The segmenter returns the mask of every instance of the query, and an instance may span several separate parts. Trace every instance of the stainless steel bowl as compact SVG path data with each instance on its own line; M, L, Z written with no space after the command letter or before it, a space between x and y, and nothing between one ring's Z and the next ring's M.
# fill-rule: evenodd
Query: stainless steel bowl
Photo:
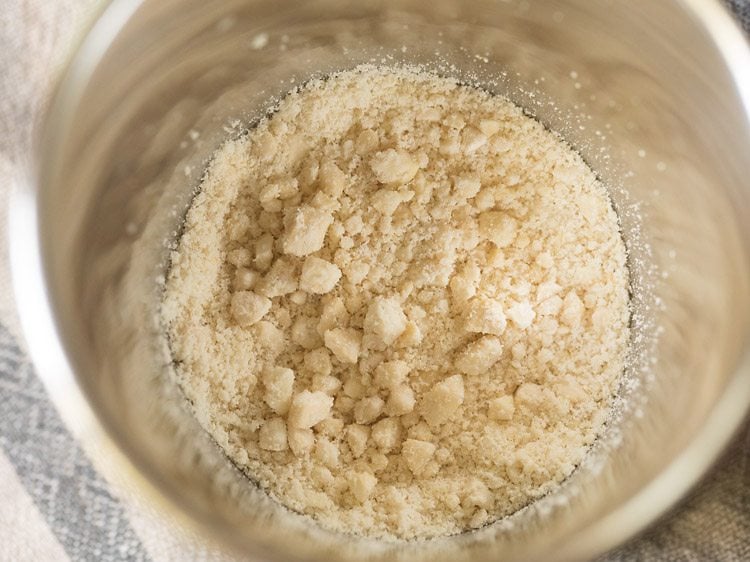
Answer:
M275 0L116 0L107 7L69 63L41 129L31 180L14 195L10 212L12 269L22 319L35 364L64 415L115 459L135 485L170 515L195 524L219 543L256 558L460 560L575 559L592 556L630 537L666 510L704 473L737 428L750 403L750 122L750 53L743 37L718 2L704 0L642 1L411 0L290 2ZM475 533L417 544L390 545L329 534L266 499L226 461L188 412L168 374L169 364L155 315L166 261L166 240L173 240L206 161L223 138L237 133L236 120L248 125L268 108L270 98L307 79L365 62L418 64L471 81L510 97L576 147L610 187L630 252L636 325L628 384L623 387L622 413L562 491L503 521Z

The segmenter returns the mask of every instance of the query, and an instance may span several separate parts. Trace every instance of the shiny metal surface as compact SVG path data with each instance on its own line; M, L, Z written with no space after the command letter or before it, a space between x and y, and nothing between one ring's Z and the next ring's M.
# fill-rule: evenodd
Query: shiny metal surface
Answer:
M255 558L460 560L575 559L589 557L628 538L672 505L709 466L738 425L750 404L750 120L750 55L744 39L717 2L694 0L651 2L559 0L541 3L521 1L396 0L371 2L238 0L208 3L197 0L117 0L108 7L71 62L44 123L31 179L14 197L11 210L11 259L22 319L35 363L62 411L129 471L133 482L171 515L197 525L210 537ZM191 417L169 375L169 361L155 315L168 253L205 163L221 140L251 123L270 106L269 100L308 78L365 62L422 64L509 96L575 146L610 187L630 251L636 318L630 385L623 389L622 417L557 496L548 498L504 522L465 536L408 545L387 545L324 533L266 499L232 468Z

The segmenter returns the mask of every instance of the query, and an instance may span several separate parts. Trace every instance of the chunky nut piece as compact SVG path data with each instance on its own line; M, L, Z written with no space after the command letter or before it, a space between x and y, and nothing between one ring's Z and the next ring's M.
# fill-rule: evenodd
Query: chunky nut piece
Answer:
M555 261L554 257L548 252L540 252L536 257L534 262L544 269L550 269L554 265Z
M419 406L419 411L430 426L438 426L448 421L463 403L464 397L464 385L462 375L454 375L436 384L426 393Z
M386 413L390 416L398 416L406 414L412 411L414 408L416 401L413 390L407 384L402 384L393 388L392 387L386 406Z
M491 507L493 503L493 496L491 492L484 483L477 479L473 479L472 481L464 492L464 496L461 503L463 508L477 507L486 509Z
M472 300L469 304L465 319L465 327L468 332L481 333L497 335L502 335L506 327L506 318L501 305L498 301L480 297Z
M315 458L326 466L332 468L339 466L339 447L328 439L323 437L319 437L314 447L313 454Z
M229 252L227 256L227 261L231 264L237 267L248 266L251 262L251 253L248 249L244 248L239 248Z
M593 326L596 330L600 330L604 329L607 324L610 323L610 315L606 309L600 308L595 310L592 314L591 318Z
M264 369L262 373L261 379L265 388L264 399L267 405L279 415L283 415L287 413L292 397L295 374L291 369L277 366L271 366Z
M346 441L354 457L360 457L365 451L370 432L370 428L366 426L357 424L351 424L346 429Z
M318 178L320 167L320 163L315 159L310 159L302 167L298 176L298 179L303 187L306 188L310 187Z
M449 134L446 138L442 140L439 147L439 151L441 155L448 156L453 156L459 154L461 148L461 144L459 135L455 134Z
M347 477L349 488L352 494L359 503L363 503L368 500L377 485L378 479L370 473L366 472L352 472L347 475Z
M522 341L515 343L511 348L511 357L515 360L520 360L526 357L527 349L527 345Z
M293 342L308 350L316 349L322 345L322 339L316 329L318 319L306 316L300 316L294 322L291 329L291 338Z
M323 488L327 487L333 484L335 480L331 472L328 468L321 466L314 466L311 471L310 475L313 481Z
M268 132L265 132L256 138L256 148L261 159L266 162L272 160L276 154L278 149L278 142L275 136Z
M339 436L343 430L344 422L340 418L329 417L314 426L315 431L320 434L333 438L335 438Z
M259 446L263 449L271 451L283 451L287 449L287 430L283 418L277 417L266 421L261 427L259 433Z
M582 321L582 316L584 311L584 307L583 303L575 291L571 290L567 294L563 300L562 311L560 318L562 322L571 327L579 326Z
M326 302L324 298L324 303L317 329L318 333L323 336L326 331L334 328L338 328L346 326L348 319L348 314L343 300L339 297L334 297Z
M421 414L415 410L411 412L400 417L401 422L403 427L408 429L412 427L421 422Z
M397 446L400 440L401 428L398 418L393 417L389 417L379 421L372 426L371 434L371 438L376 445L385 453L389 452Z
M285 156L289 166L294 166L299 162L308 149L307 142L304 135L299 133L287 137L287 141L281 148L281 153Z
M370 166L378 181L384 184L403 184L407 183L413 179L419 169L419 164L416 159L406 152L393 149L387 149L387 150L375 153L370 160Z
M235 320L239 325L244 326L252 325L259 321L271 309L271 301L265 297L249 291L241 291L233 294L231 298L230 307L232 315Z
M496 337L492 336L484 336L479 339L467 345L458 355L455 361L456 368L461 372L468 375L479 375L485 372L489 369L501 358L503 350L502 342Z
M358 424L369 424L375 421L380 416L383 411L384 405L384 401L378 396L373 396L371 397L363 398L357 403L354 409L354 418Z
M555 385L555 392L557 395L565 398L571 402L576 403L583 401L588 397L588 391L577 381L571 377L564 381L562 381Z
M406 439L402 445L401 449L401 453L410 471L415 475L419 474L425 466L431 459L435 453L437 447L432 443L414 439Z
M515 402L524 405L528 405L532 407L536 407L543 402L544 398L543 388L539 385L534 383L524 383L519 386L514 395Z
M529 302L522 302L520 303L515 303L508 309L507 314L508 316L519 328L524 329L530 326L536 316Z
M379 472L385 470L388 465L388 457L384 453L378 452L370 456L370 465L375 472Z
M346 185L346 176L336 164L332 162L324 162L320 168L319 175L320 187L325 193L333 197L338 198L342 193Z
M558 294L561 290L561 286L554 282L549 281L543 282L538 285L536 293L536 302L540 303Z
M303 361L305 368L309 369L312 373L322 375L330 375L332 370L332 366L329 353L326 349L321 347L305 354Z
M453 129L458 131L464 128L466 124L465 119L460 115L456 113L449 113L444 119L444 124Z
M245 291L253 288L258 280L259 276L257 272L244 267L238 267L235 273L234 287L238 291Z
M270 322L261 320L255 325L257 341L265 348L274 353L278 353L284 346L286 342L285 341L284 333Z
M355 284L361 283L368 275L370 268L369 264L360 260L353 260L345 269L345 274L350 283Z
M354 214L347 218L343 223L345 230L350 236L354 236L361 233L365 227L363 219L361 214Z
M226 225L230 240L233 241L238 242L246 238L252 221L250 219L246 214L242 213L234 217L228 216Z
M464 199L469 199L477 195L481 187L481 183L478 178L471 176L460 176L462 177L455 178L453 184L455 192Z
M287 199L294 196L298 193L298 183L296 179L292 178L286 178L268 184L262 188L259 194L259 200L263 209L272 212L276 212L281 209L280 200Z
M408 321L404 331L398 339L396 343L397 346L402 348L415 346L420 344L422 340L422 335L421 331L416 323L412 321Z
M279 258L264 277L258 284L257 291L267 297L272 298L285 295L294 292L297 288L297 279L296 268L293 262L285 258Z
M514 218L501 211L485 211L479 215L478 221L480 234L500 248L506 247L512 243L516 237L517 223Z
M308 295L302 291L298 290L290 294L289 299L293 304L300 306L306 303Z
M439 107L423 107L418 109L416 117L420 120L428 122L436 122L442 120L442 113Z
M302 429L291 427L287 427L287 436L289 447L294 455L298 457L308 455L311 451L315 442L314 432L310 429Z
M405 380L409 372L409 366L405 361L399 360L385 361L376 367L374 380L375 384L382 388L389 389L394 388L402 384Z
M364 129L358 136L355 143L355 151L360 155L366 154L377 148L379 143L378 133L370 129Z
M397 299L378 297L368 308L364 321L363 327L366 334L377 336L384 344L389 345L393 343L404 331L407 323L407 319Z
M403 200L402 196L399 192L385 188L378 191L371 196L371 204L377 211L386 216L393 215L396 210Z
M335 328L325 332L324 337L325 346L332 352L337 359L343 363L356 363L358 359L361 343L361 335L357 330L348 328Z
M311 387L314 390L321 391L333 397L335 394L342 385L341 381L335 376L317 374L313 376Z
M452 296L459 303L464 302L476 295L476 290L480 280L481 272L478 266L473 262L468 262L461 270L458 274L454 275L449 284Z
M273 249L274 239L271 234L266 233L259 237L255 243L255 255L253 263L254 263L255 267L261 271L267 270L270 266L273 259Z
M488 137L490 137L495 134L501 129L502 125L500 122L493 120L481 120L478 129Z
M480 131L472 127L467 127L463 132L462 137L463 153L470 154L487 144L487 136Z
M409 437L415 439L426 441L432 441L434 437L432 429L426 422L417 420L417 423L409 428Z
M491 419L501 421L507 421L512 419L515 408L513 396L507 395L490 400L488 407L488 415Z
M345 395L355 400L363 397L366 389L358 376L354 375L349 377L346 381L343 386L343 391Z
M336 285L341 277L341 271L336 265L314 256L308 256L303 265L300 280L300 289L309 293L320 294L324 294L330 292Z
M563 305L563 299L556 295L554 295L539 303L536 307L536 313L542 316L554 316L558 314L561 309Z
M305 256L321 249L323 245L327 231L333 221L333 217L330 212L307 205L303 205L292 214L286 222L283 240L283 249L284 253L297 256Z
M333 403L333 398L320 391L312 392L304 390L294 396L289 409L288 422L291 427L306 429L315 425L329 416Z
M338 199L322 191L318 191L313 197L310 202L310 206L323 212L333 213L340 205Z

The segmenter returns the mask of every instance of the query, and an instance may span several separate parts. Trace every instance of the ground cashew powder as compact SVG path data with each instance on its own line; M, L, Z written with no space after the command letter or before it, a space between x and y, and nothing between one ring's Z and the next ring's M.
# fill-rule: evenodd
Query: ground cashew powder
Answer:
M326 528L375 537L412 538L458 533L504 517L553 489L575 469L602 427L623 369L628 339L628 296L624 246L606 190L576 152L506 99L426 73L365 67L312 82L283 98L276 111L239 140L225 142L208 168L171 261L162 312L180 384L201 423L237 466L285 506L313 517Z

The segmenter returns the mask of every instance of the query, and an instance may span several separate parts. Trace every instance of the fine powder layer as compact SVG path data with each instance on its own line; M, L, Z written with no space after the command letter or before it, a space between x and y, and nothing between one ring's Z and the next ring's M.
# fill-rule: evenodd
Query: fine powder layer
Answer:
M243 137L223 143L207 169L171 261L161 313L173 356L176 376L200 423L238 467L283 505L310 516L327 529L374 537L411 539L453 534L479 527L511 513L553 490L575 469L605 424L625 364L629 320L626 256L616 216L604 187L575 151L508 100L450 79L404 69L363 67L311 82L284 97L274 112Z

